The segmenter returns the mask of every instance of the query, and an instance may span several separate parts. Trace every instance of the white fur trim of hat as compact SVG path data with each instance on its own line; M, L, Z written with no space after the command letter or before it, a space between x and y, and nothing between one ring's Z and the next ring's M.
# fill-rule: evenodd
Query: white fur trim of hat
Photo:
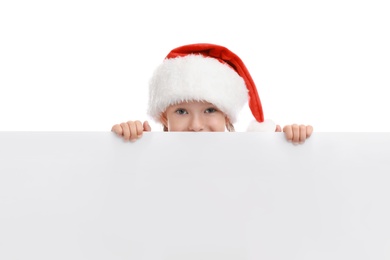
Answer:
M216 106L227 115L232 123L236 122L238 114L248 100L248 92L244 80L232 68L216 59L195 54L186 55L188 56L165 59L161 65L157 67L149 83L149 97L148 114L157 121L160 121L160 117L167 107L171 105L186 101L203 101L211 103Z
M252 121L249 125L247 129L247 132L275 132L276 128L276 124L271 120L267 119L260 123L255 120Z

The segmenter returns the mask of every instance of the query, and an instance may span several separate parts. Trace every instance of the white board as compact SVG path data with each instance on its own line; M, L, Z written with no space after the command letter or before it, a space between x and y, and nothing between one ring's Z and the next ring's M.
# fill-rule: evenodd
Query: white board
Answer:
M390 133L315 133L304 145L294 145L285 141L282 133L145 133L143 138L135 143L124 142L111 132L0 132L0 259L111 259L300 259L390 259L390 253L390 176Z

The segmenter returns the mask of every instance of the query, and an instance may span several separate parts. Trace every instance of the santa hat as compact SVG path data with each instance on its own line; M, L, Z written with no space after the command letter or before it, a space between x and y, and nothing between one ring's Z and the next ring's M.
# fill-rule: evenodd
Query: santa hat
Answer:
M170 51L162 63L155 71L149 83L149 95L148 114L157 121L160 121L161 115L168 106L186 101L206 101L213 104L226 114L232 123L236 122L238 114L247 101L251 111L255 119L248 128L248 131L275 131L275 125L271 120L264 121L263 111L260 99L254 82L248 70L240 58L235 54L225 47L212 44L201 43L181 46Z

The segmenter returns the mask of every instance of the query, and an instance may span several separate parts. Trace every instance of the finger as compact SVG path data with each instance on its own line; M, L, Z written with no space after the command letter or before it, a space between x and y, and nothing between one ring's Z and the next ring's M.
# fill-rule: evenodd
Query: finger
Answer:
M121 136L123 132L122 129L122 128L119 124L115 124L112 128L111 131L115 133L116 133L116 134Z
M122 135L124 139L125 140L129 140L130 136L130 129L128 123L121 123L120 125L122 129Z
M285 136L288 141L292 141L293 136L292 127L289 125L285 126L283 129L284 134L285 132Z
M292 141L294 143L299 143L299 137L300 139L299 131L300 129L298 125L296 124L294 124L290 127L292 127L292 136L293 134Z
M312 135L313 131L313 127L311 125L307 125L306 130L306 137L308 138Z
M141 122L142 121L135 121L136 130L137 138L138 138L142 137L143 131L143 126Z
M136 140L138 136L137 134L137 130L135 122L131 121L128 121L127 124L129 128L129 140L133 142L134 141Z
M300 125L299 128L299 141L300 143L304 143L306 139L306 126L304 125Z
M143 124L144 131L150 132L151 130L151 128L148 122L149 121L145 121Z
M275 133L276 132L281 132L282 130L281 131L281 126L280 125L276 125Z

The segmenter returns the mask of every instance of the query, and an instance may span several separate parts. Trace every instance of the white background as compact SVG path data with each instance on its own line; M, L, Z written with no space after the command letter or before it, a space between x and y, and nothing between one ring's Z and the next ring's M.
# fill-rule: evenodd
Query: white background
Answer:
M189 43L206 42L224 45L240 56L248 68L257 84L266 118L282 125L294 123L312 124L316 131L390 131L388 91L390 84L390 5L388 1L372 0L286 1L210 1L200 0L193 2L168 0L162 1L90 1L86 0L50 1L11 1L1 0L0 5L0 130L110 131L112 124L132 119L146 119L147 85L151 73L171 49ZM236 128L242 131L252 118L246 106Z

